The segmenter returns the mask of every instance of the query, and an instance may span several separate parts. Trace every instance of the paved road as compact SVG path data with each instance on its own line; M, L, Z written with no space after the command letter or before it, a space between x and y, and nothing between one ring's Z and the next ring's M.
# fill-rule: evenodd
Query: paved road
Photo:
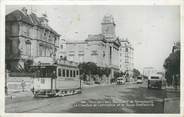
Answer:
M81 94L63 97L45 98L33 98L30 93L26 96L25 96L14 98L11 100L10 98L6 98L5 103L6 103L5 110L7 112L12 113L68 113L87 113L91 112L100 113L151 113L163 113L163 108L164 104L162 101L165 96L165 90L151 89L147 89L146 84L147 83L139 84L128 83L124 85L117 85L90 87L92 88L84 88Z

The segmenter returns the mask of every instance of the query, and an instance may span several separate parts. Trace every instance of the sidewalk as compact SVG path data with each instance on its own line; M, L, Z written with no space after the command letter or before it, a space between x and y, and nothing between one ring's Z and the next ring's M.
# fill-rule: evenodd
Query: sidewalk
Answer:
M164 113L180 113L180 89L177 89L177 90L172 87L166 87L166 96L164 108Z
M5 98L8 99L10 98L11 99L20 97L33 96L32 92L30 91L23 91L25 92L20 91L16 91L12 92L9 91L7 95L5 95Z
M95 87L106 86L115 85L113 84L92 84L90 85L82 84L82 88L90 88Z

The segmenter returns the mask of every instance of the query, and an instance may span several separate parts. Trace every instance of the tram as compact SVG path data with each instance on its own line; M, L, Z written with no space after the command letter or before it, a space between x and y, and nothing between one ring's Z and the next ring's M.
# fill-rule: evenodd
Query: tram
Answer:
M30 67L34 70L33 74L34 73L32 82L33 80L32 92L35 98L36 97L44 97L63 96L77 94L81 93L81 81L80 81L78 65L77 64L70 61L63 60L55 63L43 63L37 62L39 63Z

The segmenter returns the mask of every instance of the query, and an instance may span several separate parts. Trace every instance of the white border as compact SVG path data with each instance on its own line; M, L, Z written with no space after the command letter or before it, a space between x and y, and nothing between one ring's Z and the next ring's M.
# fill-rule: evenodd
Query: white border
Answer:
M156 116L163 117L184 117L184 102L183 95L184 97L183 84L184 84L183 75L184 75L182 71L184 70L182 66L183 66L183 59L184 51L182 47L184 47L183 31L184 26L183 21L184 14L183 13L184 9L183 4L184 6L184 0L121 0L113 0L115 1L110 0L92 1L79 1L73 0L69 1L63 0L49 0L51 1L45 0L36 1L34 0L2 0L4 1L0 1L0 44L0 50L2 50L0 56L0 66L1 64L0 71L0 78L2 78L0 84L0 102L1 100L0 107L0 116L7 117L11 116L12 117L24 117L41 116L45 117L50 116L54 117L63 116L75 117L73 116L95 117L93 116L99 117L108 116L106 117L116 116L120 117L121 116L133 116L139 117L146 116L152 117ZM181 9L180 10L181 15L180 16L181 20L180 21L180 25L181 49L181 95L181 99L180 104L181 102L180 114L97 114L93 113L85 114L86 113L82 114L73 113L75 114L56 113L50 114L52 113L19 113L4 113L5 109L5 105L4 82L4 71L5 51L4 53L5 47L5 9L6 5L118 5L137 6L142 6L147 5L145 6L154 5L168 5L166 6L173 5L179 5Z

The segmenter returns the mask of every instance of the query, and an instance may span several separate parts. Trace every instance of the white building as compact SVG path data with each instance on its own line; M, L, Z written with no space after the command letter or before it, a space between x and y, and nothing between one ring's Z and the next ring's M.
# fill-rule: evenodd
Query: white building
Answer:
M101 24L102 33L101 34L89 35L88 36L86 40L82 41L68 42L66 43L67 59L71 61L79 62L92 62L96 63L97 66L102 67L107 67L111 68L111 71L112 79L115 71L119 72L119 48L121 44L120 43L119 38L116 37L115 30L115 26L116 26L113 18L112 15L107 15L109 16L104 16L104 17Z
M125 72L126 72L130 75L128 76L132 76L133 74L134 63L133 59L134 61L133 53L134 55L134 50L131 44L128 40L129 39L121 39L120 42L121 44L119 54L119 65L120 71Z
M143 70L143 75L148 77L153 74L156 74L158 71L153 67L144 67Z
M67 56L66 53L66 40L65 39L61 37L59 41L59 48L57 50L56 55L57 59L62 59L63 57L63 59Z

